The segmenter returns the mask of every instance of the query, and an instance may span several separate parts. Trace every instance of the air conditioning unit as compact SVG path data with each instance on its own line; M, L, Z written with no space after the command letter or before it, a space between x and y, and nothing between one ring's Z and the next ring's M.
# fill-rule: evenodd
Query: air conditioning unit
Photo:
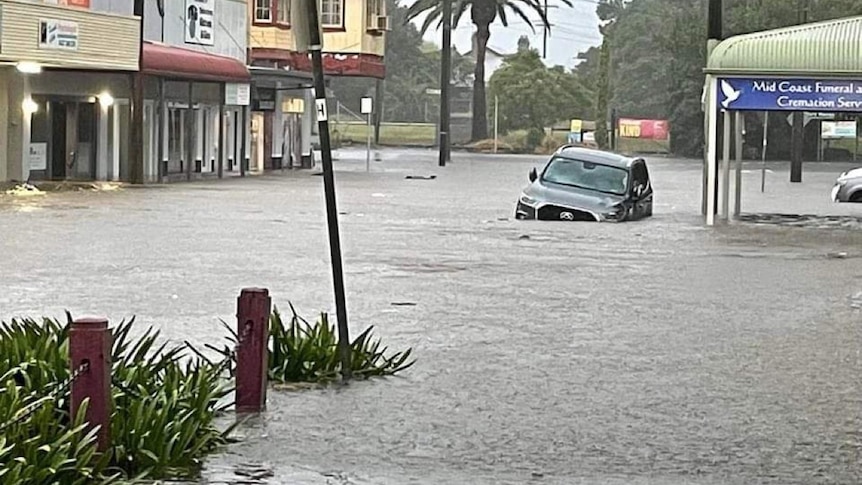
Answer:
M376 16L376 30L381 31L390 31L390 16Z

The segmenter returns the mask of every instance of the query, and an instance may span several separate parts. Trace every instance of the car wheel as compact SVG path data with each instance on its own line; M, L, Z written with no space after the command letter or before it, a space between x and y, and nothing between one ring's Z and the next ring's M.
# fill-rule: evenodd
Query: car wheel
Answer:
M852 194L850 198L849 197L849 202L854 203L862 203L862 191L857 191L856 193Z

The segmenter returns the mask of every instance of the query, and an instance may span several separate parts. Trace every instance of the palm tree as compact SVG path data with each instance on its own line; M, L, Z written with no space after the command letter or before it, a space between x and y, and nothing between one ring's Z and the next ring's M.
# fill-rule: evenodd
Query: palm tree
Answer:
M453 27L457 26L462 17L469 10L472 23L476 26L475 60L473 94L472 137L473 141L488 138L487 122L487 104L485 87L485 60L491 25L498 17L504 26L509 26L509 15L513 14L523 20L535 31L532 20L528 17L527 12L537 13L544 28L550 28L542 0L418 0L408 9L408 21L414 19L424 13L428 14L423 23L421 30L424 34L435 22L439 26L442 21L442 9L444 1L453 1ZM566 5L572 7L571 0L559 0Z

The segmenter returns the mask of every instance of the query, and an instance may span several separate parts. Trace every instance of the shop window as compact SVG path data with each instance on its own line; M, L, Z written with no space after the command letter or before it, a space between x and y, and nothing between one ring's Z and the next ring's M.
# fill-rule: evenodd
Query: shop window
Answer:
M321 23L323 27L336 28L344 28L343 15L343 0L321 0Z
M255 22L266 23L272 22L273 17L272 13L272 4L273 0L255 0L255 7L254 20Z

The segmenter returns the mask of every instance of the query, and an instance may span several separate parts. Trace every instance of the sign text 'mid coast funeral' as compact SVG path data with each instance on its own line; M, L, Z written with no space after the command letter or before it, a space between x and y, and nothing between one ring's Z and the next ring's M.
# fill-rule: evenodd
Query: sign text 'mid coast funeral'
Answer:
M718 83L718 108L728 110L769 111L808 111L831 112L862 112L862 80L830 80L755 78L719 78Z

